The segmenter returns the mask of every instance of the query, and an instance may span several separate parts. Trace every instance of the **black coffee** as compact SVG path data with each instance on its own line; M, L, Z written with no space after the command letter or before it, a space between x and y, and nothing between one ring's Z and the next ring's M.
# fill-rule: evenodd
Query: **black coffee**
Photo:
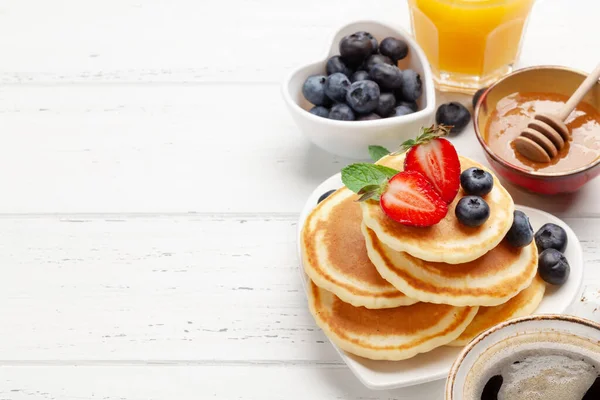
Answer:
M549 331L523 333L508 337L490 346L486 350L479 354L464 378L461 400L600 400L600 346L598 341L571 334L547 330Z
M600 381L599 372L594 365L585 359L565 352L555 353L542 352L538 354L531 354L526 357L503 366L499 369L500 373L491 377L483 388L481 400L600 400Z

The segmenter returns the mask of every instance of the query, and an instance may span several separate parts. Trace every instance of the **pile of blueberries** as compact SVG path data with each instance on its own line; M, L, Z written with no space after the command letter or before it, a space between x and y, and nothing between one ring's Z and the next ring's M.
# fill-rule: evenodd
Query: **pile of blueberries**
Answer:
M460 223L469 227L477 227L486 222L490 215L490 209L484 197L492 191L494 182L492 175L488 172L476 167L472 167L463 171L460 176L460 183L465 195L458 202L455 209L456 216Z
M507 241L515 247L522 247L527 245L534 240L539 253L538 260L538 272L540 277L549 284L559 286L563 284L567 281L570 274L570 266L568 261L564 255L568 242L567 232L560 226L552 223L545 223L535 234L527 216L521 211L515 210L513 224L506 236Z
M362 31L343 37L339 44L339 55L329 58L326 65L326 75L315 75L308 77L304 83L302 91L305 98L315 106L309 111L315 115L326 118L349 121L360 120L371 120L410 114L418 111L417 99L422 95L422 82L418 73L410 69L402 70L397 67L398 61L406 57L409 49L404 41L389 36L379 43L370 33Z
M333 56L326 61L326 75L313 75L307 78L303 85L302 91L305 98L315 106L308 112L318 116L336 120L353 121L370 120L407 115L418 111L417 101L422 95L422 83L420 75L412 69L400 70L396 64L408 55L409 49L406 42L392 37L385 38L380 43L368 32L360 31L344 37L339 44L340 55ZM452 126L451 133L460 133L470 121L471 115L467 108L457 102L450 102L439 106L436 113L436 123ZM473 100L474 105L484 89L477 92Z
M527 246L534 240L539 253L538 264L538 273L543 280L553 285L563 285L567 280L570 273L570 266L564 254L568 243L567 233L561 226L551 223L546 223L535 233L526 214L517 209L514 213L513 223L505 238L512 247L519 248ZM462 172L460 180L463 191L468 194L459 200L455 209L457 219L464 225L472 227L481 226L488 218L490 214L490 208L483 198L493 189L493 178L490 173L478 168L470 168Z
M568 240L566 231L558 225L551 223L547 223L540 228L535 234L535 241L539 252L538 269L540 276L547 282L554 285L562 285L568 278L570 271L570 266L564 254L568 244Z

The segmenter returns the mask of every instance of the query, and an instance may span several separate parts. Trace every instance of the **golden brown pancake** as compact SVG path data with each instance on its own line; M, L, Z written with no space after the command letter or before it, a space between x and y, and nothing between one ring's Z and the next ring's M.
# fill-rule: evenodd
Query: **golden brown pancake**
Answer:
M509 319L529 315L533 313L539 305L544 295L546 286L544 282L538 275L533 281L530 286L504 304L492 307L480 307L477 314L471 323L463 333L454 341L449 344L451 346L463 346L467 344L478 335L491 327Z
M413 304L417 301L410 299L381 277L368 257L361 226L362 217L360 207L356 201L356 195L346 188L338 190L317 206L307 218L301 236L304 269L308 276L319 286L333 293L348 303L369 308L387 308Z
M415 257L423 260L456 264L463 263L477 259L498 245L510 228L513 220L514 204L510 195L503 187L494 175L494 189L484 197L490 208L490 217L481 227L468 227L461 224L455 216L455 207L460 198L466 194L460 189L455 199L448 207L448 212L445 218L435 225L423 228L406 226L392 220L383 212L378 202L368 201L361 203L364 223L377 234L379 240L394 250L406 252ZM383 157L378 163L399 170L403 170L404 155ZM477 167L491 172L476 162L465 157L460 157L461 170Z
M460 335L472 320L477 312L478 307L457 307L425 303L418 303L408 306L376 310L353 306L342 301L331 293L318 287L310 281L308 289L309 307L317 323L333 343L349 353L372 359L385 360L400 360L410 358L417 354L429 351L452 341Z
M363 230L369 256L382 277L408 296L420 301L459 306L492 306L504 303L530 285L537 272L537 249L534 242L523 248L514 248L504 241L481 257L473 261L462 264L450 264L424 261L403 252L395 251L381 242L373 231L363 225Z

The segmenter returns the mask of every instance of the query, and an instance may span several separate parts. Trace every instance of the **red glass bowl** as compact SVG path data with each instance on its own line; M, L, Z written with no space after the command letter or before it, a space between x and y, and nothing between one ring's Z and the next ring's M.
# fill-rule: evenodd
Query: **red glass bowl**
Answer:
M578 169L559 173L546 173L528 170L504 160L489 147L485 140L487 121L496 107L497 102L509 95L516 92L550 92L570 96L585 78L588 74L568 68L559 66L536 66L517 70L501 79L487 89L476 105L474 113L474 124L476 136L484 151L489 162L497 174L514 184L536 193L549 195L574 192L600 174L600 157L590 164ZM600 112L600 80L583 100Z

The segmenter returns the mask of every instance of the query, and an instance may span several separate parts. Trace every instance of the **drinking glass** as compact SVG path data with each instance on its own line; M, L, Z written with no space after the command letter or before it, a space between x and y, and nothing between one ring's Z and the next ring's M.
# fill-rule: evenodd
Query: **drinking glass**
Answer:
M413 32L417 41L429 59L438 89L471 93L490 84L500 77L510 72L519 55L523 34L534 0L409 0Z

